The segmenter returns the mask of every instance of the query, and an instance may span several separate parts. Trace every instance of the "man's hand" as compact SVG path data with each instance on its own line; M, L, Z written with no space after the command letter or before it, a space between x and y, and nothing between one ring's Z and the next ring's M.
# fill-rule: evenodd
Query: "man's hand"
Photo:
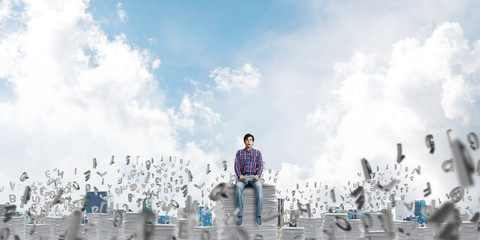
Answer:
M244 180L245 182L245 179L243 175L240 175L239 178L239 180L243 182Z
M259 176L257 175L254 176L256 177L252 180L255 182L259 180Z

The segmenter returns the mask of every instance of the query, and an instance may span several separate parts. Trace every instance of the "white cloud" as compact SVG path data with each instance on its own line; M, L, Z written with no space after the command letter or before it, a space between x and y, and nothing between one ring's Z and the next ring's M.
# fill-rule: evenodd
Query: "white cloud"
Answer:
M161 64L161 63L160 59L155 59L152 63L152 70L154 70L158 69L158 68Z
M258 91L257 87L260 85L261 75L258 69L254 67L251 64L247 63L238 69L225 68L219 67L215 69L210 73L210 77L214 79L215 83L217 84L216 89L220 91L225 91L230 93L238 89L243 93L250 94L254 93Z
M409 185L416 188L416 197L422 197L426 182L430 182L434 190L430 198L442 197L458 184L455 174L443 174L440 165L445 160L451 158L445 133L448 128L454 128L455 136L466 142L465 134L478 128L478 112L480 96L478 74L480 70L478 44L469 45L459 24L446 22L437 27L430 37L423 39L411 38L400 41L394 45L390 55L386 57L370 55L358 51L348 63L338 63L335 68L339 87L324 97L317 107L306 119L308 124L315 126L322 135L326 129L332 135L325 144L325 151L319 155L312 173L334 180L340 180L346 176L355 176L356 172L361 172L360 158L365 157L375 169L376 164L385 167L388 163L392 167L396 160L396 143L402 143L403 153L407 156L402 165L411 167L422 166L422 175ZM435 155L429 155L424 140L426 134L434 134L437 148Z
M121 35L110 41L88 12L85 1L66 1L61 4L38 1L26 2L24 14L7 16L19 21L25 21L23 28L9 29L9 33L0 39L0 78L6 79L11 86L12 97L0 103L1 118L0 123L0 132L3 140L0 149L0 161L4 167L1 179L17 179L21 172L26 171L30 173L32 178L43 174L37 169L51 169L58 167L69 170L73 165L81 169L91 166L91 162L85 163L84 160L96 157L101 161L108 161L110 155L123 156L127 154L156 157L158 153L176 155L178 147L177 133L168 108L164 104L165 95L159 89L151 71L160 64L158 60L152 60L148 52L132 47L126 43L126 36Z
M124 9L123 10L123 5L122 3L118 3L117 6L117 15L119 18L121 22L126 22L128 17Z
M179 107L178 114L172 108L171 113L177 126L182 129L186 129L193 135L198 132L204 130L212 130L212 127L222 123L220 118L220 114L216 112L207 104L213 100L213 92L210 90L201 90L198 82L191 80L190 79L190 83L195 87L195 91L193 95L188 94L188 93L184 95Z

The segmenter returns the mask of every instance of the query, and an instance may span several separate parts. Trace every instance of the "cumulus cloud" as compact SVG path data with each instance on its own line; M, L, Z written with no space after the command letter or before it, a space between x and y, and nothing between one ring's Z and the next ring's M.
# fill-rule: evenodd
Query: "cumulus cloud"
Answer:
M478 75L480 68L479 41L470 44L464 36L460 25L456 23L446 22L437 27L427 39L410 38L394 43L391 53L387 56L377 56L358 51L349 62L337 63L335 67L336 78L340 83L338 88L327 95L307 117L307 123L316 128L321 133L328 131L332 134L315 164L314 173L338 181L346 175L352 176L361 171L360 159L364 157L371 162L372 167L378 166L393 165L397 159L396 143L402 143L406 158L402 165L414 167L422 164L422 175L408 184L416 186L417 198L423 198L423 191L429 181L432 185L432 198L442 197L458 184L455 174L446 174L440 169L441 162L452 157L446 138L445 131L455 125L455 136L466 142L466 132L478 130L478 112L480 95ZM424 142L426 134L434 134L437 149L434 155L429 154Z
M9 29L0 39L0 78L6 81L12 93L7 99L1 98L0 109L2 116L0 123L0 131L2 138L0 162L5 166L1 179L17 179L17 174L25 171L30 172L32 178L41 173L36 169L52 169L57 166L67 170L73 166L80 168L91 166L91 162L86 163L81 160L97 157L100 161L108 161L111 155L124 156L130 154L155 157L157 153L176 155L178 147L176 130L168 107L164 103L165 96L159 88L152 71L160 64L159 60L153 60L148 51L132 47L126 41L126 35L119 35L110 41L86 10L88 6L84 1L66 1L61 4L41 1L26 2L21 14L14 14L14 10L2 10L2 20L8 18L23 24L21 28Z
M183 97L178 110L170 109L170 113L175 120L175 125L180 129L187 129L191 135L204 130L211 131L212 127L222 123L219 113L215 112L208 104L213 101L214 94L208 85L204 87L207 89L203 90L199 83L190 79L189 82L194 86L195 90L192 94L186 93Z
M121 22L126 22L128 17L124 9L123 10L123 5L122 3L118 3L117 6L117 15Z
M217 84L216 89L220 91L225 91L229 93L238 90L243 93L250 94L257 92L257 88L260 83L261 75L258 69L254 67L249 63L245 63L241 68L237 69L225 68L219 67L215 69L210 73L210 77L214 79L215 83Z

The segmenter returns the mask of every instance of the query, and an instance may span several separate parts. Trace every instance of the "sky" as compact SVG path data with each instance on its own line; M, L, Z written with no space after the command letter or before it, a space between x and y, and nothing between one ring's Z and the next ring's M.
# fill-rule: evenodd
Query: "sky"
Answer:
M265 168L279 171L277 189L293 189L295 184L316 181L342 188L348 180L357 181L362 168L360 160L365 157L374 168L394 165L397 157L397 144L401 143L404 156L403 167L421 167L421 174L409 183L417 190L410 200L423 198L423 190L430 182L433 193L426 200L441 198L460 184L455 172L442 172L441 164L452 157L446 131L468 146L467 134L479 131L480 68L480 17L475 11L480 3L472 1L286 1L95 1L1 0L0 5L0 139L0 187L8 188L8 182L15 181L26 171L32 179L41 179L47 169L88 169L94 157L107 170L112 155L122 159L127 155L148 159L172 156L191 161L195 168L205 170L207 164L220 170L226 160L231 171L236 151L243 148L243 136L248 132L255 136L254 147L262 152ZM436 148L431 155L424 141L427 134L433 134ZM470 203L478 210L478 190L472 190L474 201ZM479 150L469 150L476 164ZM8 201L5 191L0 201Z

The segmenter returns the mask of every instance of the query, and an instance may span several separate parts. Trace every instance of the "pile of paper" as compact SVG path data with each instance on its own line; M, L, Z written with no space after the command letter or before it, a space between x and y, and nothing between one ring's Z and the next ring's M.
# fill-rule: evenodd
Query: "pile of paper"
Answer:
M344 228L346 224L341 220L337 220L337 218L341 218L348 221L348 214L346 213L326 213L323 217L323 222L321 226L321 230L322 236L324 239L328 239L332 234L337 238L341 238L343 239L347 232L343 230L336 226L337 221Z
M218 238L217 229L216 227L198 226L199 227L194 227L192 233L192 238L190 239L198 239L213 240L217 240Z
M409 221L393 221L394 231L396 231L399 240L418 239L422 239L422 235L421 231L418 231L419 225L417 222Z
M26 230L25 234L25 239L29 240L32 239L39 239L37 240L44 239L50 239L51 231L51 225L47 224L26 224L26 226L25 230Z
M382 223L379 217L380 216L383 214L379 213L369 213L370 217L371 215L372 222L372 226L370 226L369 231L373 231L384 232L384 230L382 226Z
M359 236L363 236L363 227L361 219L351 219L347 221L350 224L351 230L345 233L345 240L358 240L359 238Z
M87 213L86 216L87 214L88 223L84 225L84 233L85 231L88 238L89 239L97 239L99 238L98 231L100 229L99 220L101 217L99 213Z
M137 233L137 229L142 219L141 213L130 212L126 212L124 215L123 224L123 239L129 239L132 235L136 235Z
M384 231L371 231L367 233L366 232L364 236L366 239L375 240L391 240L396 239L396 234L395 232L391 233L388 233Z
M24 238L25 234L25 221L24 217L12 217L10 220L5 223L3 221L4 217L0 219L1 223L2 223L1 228L9 228L11 238L13 239L14 236L17 235L22 239Z
M215 208L215 226L217 226L219 234L218 239L231 239L235 236L244 236L250 239L276 240L276 225L278 221L278 201L275 195L275 185L263 184L263 199L262 222L261 226L256 226L256 206L255 191L253 186L249 185L244 189L243 196L243 225L240 227L237 226L237 215L234 213L235 209L235 202L234 185L228 184L226 190L227 198L222 198L216 202Z
M44 222L47 224L51 225L51 235L53 239L59 239L60 236L65 236L66 230L68 229L69 225L69 218L59 217L47 217Z
M87 213L88 223L89 224L85 224L84 227L88 239L110 239L114 237L118 238L121 235L123 223L118 223L117 227L114 226L113 221L113 214L107 213L92 213L88 214Z
M194 227L197 225L196 220L192 219L182 218L177 218L175 219L171 219L171 222L174 227L174 232L177 239L194 239L193 237Z
M280 240L289 240L293 239L298 240L309 239L306 236L304 227L283 227L280 234ZM316 238L314 239L318 239L320 238Z
M171 224L155 224L154 226L153 237L152 235L151 239L174 239L175 235L175 226Z
M114 215L112 214L101 214L98 223L99 235L99 239L111 239L114 237L118 239L121 235L122 231L123 222L121 222L117 223L117 226L114 226Z
M305 236L305 238L311 238L320 239L322 234L321 227L323 223L323 218L298 218L297 221L297 226L300 227L304 228Z
M421 227L417 229L416 232L418 232L422 238L420 239L434 239L434 232L432 228L428 227Z
M477 232L477 223L468 221L463 221L461 226L460 227L459 232L460 230L459 239L479 239L479 232Z

